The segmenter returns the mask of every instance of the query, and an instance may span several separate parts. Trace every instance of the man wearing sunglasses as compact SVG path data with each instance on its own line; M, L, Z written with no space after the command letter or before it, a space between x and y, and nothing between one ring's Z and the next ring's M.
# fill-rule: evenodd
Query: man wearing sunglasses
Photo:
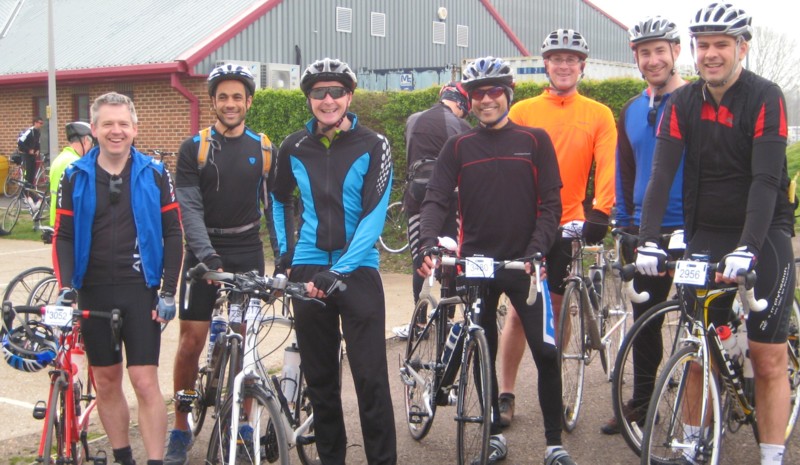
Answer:
M138 421L149 465L161 465L164 454L164 438L167 428L167 412L159 386L157 371L161 337L160 324L173 319L176 307L173 296L177 286L182 254L182 231L178 207L169 171L132 147L137 131L137 118L133 102L126 96L114 92L97 97L91 108L92 132L99 145L66 168L60 184L54 245L54 268L61 288L56 304L74 305L76 290L78 308L101 311L121 309L123 322L121 337L129 377L138 401ZM114 462L123 465L134 465L129 436L130 411L122 389L123 372L121 351L115 349L115 341L107 320L83 319L81 329L89 362L92 367L96 384L98 414L113 449Z
M50 189L51 197L49 222L51 227L55 226L56 212L56 202L58 190L62 174L66 168L86 154L94 145L94 141L89 123L78 121L67 124L65 129L68 142L69 145L65 146L60 154L51 162L50 173Z
M341 398L339 349L343 334L357 395L366 457L370 465L388 465L397 463L395 426L389 385L385 338L385 306L382 282L378 272L379 252L374 246L383 229L392 178L392 160L388 139L361 125L356 115L348 111L357 83L356 75L347 64L337 59L326 58L314 62L303 72L300 85L313 116L304 128L288 136L280 146L273 192L275 222L280 224L284 209L293 202L296 188L302 203L302 224L293 253L282 228L277 228L280 247L292 281L305 282L310 297L324 299L325 309L313 302L293 300L295 327L314 416L316 446L323 463L346 464L347 442Z
M561 210L561 178L552 142L544 130L520 126L508 118L509 105L513 98L514 79L510 65L499 58L485 57L467 65L463 72L462 84L471 97L472 113L479 121L478 127L448 139L441 152L421 210L421 256L414 264L418 274L426 278L432 271L431 249L441 234L453 191L458 188L458 208L461 215L460 254L465 257L480 255L498 260L516 260L549 250L556 238ZM509 449L500 424L495 364L498 343L496 313L500 295L504 293L519 310L525 337L534 357L538 373L539 404L541 408L547 445L545 452L547 465L568 465L573 463L562 446L561 433L561 379L554 334L544 322L553 322L552 308L539 297L533 306L526 303L531 277L523 271L499 269L492 280L487 280L485 291L481 297L480 325L484 328L490 350L493 386L492 419L488 457L473 457L466 461L476 463L483 458L492 464L506 458Z
M618 126L616 197L616 214L617 226L634 235L638 235L645 191L650 177L654 149L656 144L657 122L671 93L686 83L674 68L680 52L680 33L674 22L659 16L645 18L629 30L630 44L638 67L648 86L643 92L629 100L621 110ZM661 331L661 325L654 325L644 330L648 333L637 339L634 348L634 377L633 396L623 407L627 421L642 422L647 412L647 407L654 385L656 373L663 354ZM633 284L637 290L649 292L651 297L646 303L632 303L634 321L654 305L667 299L672 280L668 275L652 277L636 273ZM668 208L662 223L661 234L666 235L683 228L682 173L674 179L669 195ZM619 434L620 426L616 418L612 417L600 429L605 434ZM624 241L622 254L629 263L635 258L633 247ZM662 244L665 251L669 247L666 242Z
M588 43L580 33L571 29L557 29L549 34L542 44L541 51L550 85L539 96L518 102L511 108L509 116L518 125L544 128L553 140L564 185L561 194L563 213L561 217L562 236L547 254L548 280L553 307L559 313L565 288L564 283L571 257L571 244L573 236L582 236L588 244L602 241L608 229L609 214L614 203L615 149L617 136L613 114L607 106L579 94L578 85L583 75L589 53ZM501 362L500 407L504 425L510 425L514 412L514 394L516 377L524 349L524 341L517 314L513 308L509 308L502 336L500 354ZM586 193L593 164L595 165L593 199L586 199Z

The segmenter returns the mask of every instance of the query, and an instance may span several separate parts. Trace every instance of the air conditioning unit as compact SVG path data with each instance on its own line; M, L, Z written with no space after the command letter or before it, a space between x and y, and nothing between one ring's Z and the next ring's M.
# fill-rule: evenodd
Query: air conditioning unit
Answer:
M230 60L220 60L215 62L215 67L227 64L242 66L250 71L254 78L257 89L265 87L265 77L262 71L262 63L252 61Z
M264 86L268 88L279 89L294 89L299 88L300 80L300 66L292 64L270 63L264 63L262 69L262 73Z

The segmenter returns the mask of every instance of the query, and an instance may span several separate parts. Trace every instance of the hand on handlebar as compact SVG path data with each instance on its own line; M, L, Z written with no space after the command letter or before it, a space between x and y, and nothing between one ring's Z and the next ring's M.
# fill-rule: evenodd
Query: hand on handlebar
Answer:
M664 275L667 256L666 252L653 242L647 242L637 249L637 255L635 264L638 272L645 275L652 276L657 276Z
M431 276L436 266L432 257L438 257L440 254L439 248L435 246L423 247L414 261L414 267L419 275L425 278Z
M334 294L338 291L342 291L347 288L343 281L348 275L332 270L326 270L317 273L313 276L311 281L307 283L306 288L308 296L312 298L323 298L328 297Z
M65 287L60 290L55 302L56 305L61 306L75 306L77 299L77 295L75 289L69 287Z
M725 266L721 273L719 269L715 275L715 282L735 283L737 280L737 274L741 269L746 273L752 271L756 263L756 258L754 254L748 250L748 246L742 246L737 248L732 252L724 256L721 262Z

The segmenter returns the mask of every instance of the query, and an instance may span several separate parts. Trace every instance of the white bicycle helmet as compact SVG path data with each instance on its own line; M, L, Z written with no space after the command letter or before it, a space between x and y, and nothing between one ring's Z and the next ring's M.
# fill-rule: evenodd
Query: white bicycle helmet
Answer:
M307 67L302 76L300 84L301 89L306 96L316 82L323 81L334 81L339 82L353 92L357 86L357 79L356 75L351 69L348 64L338 59L325 58L316 61Z
M652 16L641 21L629 29L629 34L631 47L634 48L639 44L654 40L664 40L676 43L680 43L680 33L674 22L660 16Z
M717 3L715 2L699 10L692 18L689 25L689 31L691 36L723 34L735 37L742 37L745 41L749 41L752 37L753 31L752 24L752 17L742 9L736 7L729 3Z
M56 358L58 347L54 334L50 328L38 321L30 320L25 324L12 329L3 336L2 343L3 356L8 364L18 370L28 372L35 372L39 371L48 365Z
M499 58L489 56L475 60L469 64L463 69L461 83L464 89L469 92L478 87L486 85L501 85L509 88L513 88L514 84L513 72L511 66L506 62Z
M584 61L589 55L589 48L587 42L579 32L571 29L558 29L551 32L545 39L541 48L541 54L543 58L547 58L551 54L555 52L564 51L577 53Z
M215 94L216 88L220 82L227 80L237 80L243 83L247 92L247 96L253 95L255 91L255 81L251 72L243 66L231 64L224 64L213 69L209 75L208 80L208 92L212 98Z

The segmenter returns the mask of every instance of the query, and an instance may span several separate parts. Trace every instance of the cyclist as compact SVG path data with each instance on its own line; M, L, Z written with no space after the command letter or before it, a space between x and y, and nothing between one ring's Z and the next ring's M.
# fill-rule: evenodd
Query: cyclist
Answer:
M452 136L470 129L469 124L465 121L470 109L470 99L459 82L449 82L440 89L438 102L428 110L412 114L407 120L405 131L407 162L409 181L404 197L404 208L408 217L408 234L412 261L417 259L419 251L419 210L426 191L425 185L432 169L425 169L423 163L434 161L447 139ZM448 217L445 223L448 227L443 232L445 236L456 238L458 233L456 202L454 193L452 207L448 213ZM414 303L418 300L424 279L415 273L412 278ZM407 337L408 325L401 325L392 330L401 337ZM411 178L415 173L417 179Z
M638 235L644 194L651 173L653 152L656 142L656 125L670 95L685 83L674 67L681 50L680 33L674 22L659 16L650 16L637 23L629 30L630 44L638 67L648 85L643 92L629 100L622 108L618 124L616 187L616 212L617 226L634 235ZM633 398L628 400L623 409L628 420L641 423L644 419L663 352L661 332L661 323L650 325L633 346L634 374ZM634 321L652 306L667 299L672 282L669 276L652 277L638 274L634 278L634 286L638 292L647 291L652 297L645 303L632 303ZM665 235L683 228L682 173L681 167L670 188L667 211L662 222L660 232ZM618 434L620 430L616 417L612 417L600 428L604 434ZM625 249L621 252L627 261L632 261L635 256L633 248L624 244ZM663 243L665 251L668 244Z
M65 146L61 153L51 162L50 177L50 191L51 197L49 221L51 226L55 226L56 212L56 202L58 189L61 177L66 167L79 159L87 153L94 145L94 138L91 132L91 127L88 123L77 121L67 124L65 129L67 138L69 145Z
M489 56L472 62L464 68L462 84L471 97L472 112L479 121L477 128L450 138L442 149L421 210L421 253L414 267L421 276L429 276L432 271L431 249L443 229L446 214L451 208L451 195L458 188L458 209L461 215L461 237L460 252L461 256L482 255L499 260L516 259L549 250L555 240L561 212L561 182L555 151L545 130L519 126L508 118L508 109L513 97L514 79L510 65L500 59ZM504 292L518 309L524 333L538 369L539 404L542 410L547 444L545 456L547 465L574 463L563 448L561 438L561 379L553 330L544 323L545 318L552 323L552 308L540 297L533 306L525 304L531 278L524 272L499 269L481 297L481 324L485 330L490 350L493 393L489 464L505 459L508 449L505 436L501 435L495 366L497 343L496 312L500 295Z
M133 102L123 94L109 93L96 98L91 108L92 129L99 145L67 168L62 177L58 199L54 252L54 268L60 287L57 304L67 305L74 302L76 289L79 307L100 311L121 310L123 319L121 335L130 380L138 400L140 430L150 465L162 465L167 424L166 408L159 386L157 372L161 338L160 325L175 316L174 292L176 288L182 255L180 217L169 171L132 147L138 122ZM114 338L107 322L99 319L82 319L81 328L89 362L94 370L98 413L113 449L114 461L122 465L134 465L129 435L129 408L122 389L122 353L114 350Z
M40 153L40 141L41 129L44 123L42 118L37 116L33 118L31 127L22 131L19 135L17 143L18 151L22 154L25 171L25 181L31 185L35 182L35 178L37 169L36 162L37 157Z
M310 297L325 299L325 309L315 303L297 300L293 302L297 336L314 416L316 446L323 463L345 464L347 443L341 399L339 348L343 334L358 399L365 452L369 465L397 463L395 426L389 385L385 338L385 307L382 283L378 272L379 252L374 246L382 230L389 198L392 175L392 160L388 139L359 124L357 116L348 111L357 85L356 75L346 63L337 59L325 58L308 65L299 83L313 117L304 128L288 136L280 146L274 190L273 213L278 223L285 208L292 203L294 190L298 187L302 206L302 224L294 251L290 250L283 230L279 229L279 244L292 281L306 282ZM345 292L338 291L341 282L347 285Z
M668 101L660 122L651 177L644 200L636 267L641 273L657 275L665 254L657 242L672 180L682 160L684 164L683 183L684 215L688 240L686 254L698 253L709 254L711 262L722 262L725 271L716 275L716 282L731 283L740 269L755 269L759 278L755 288L756 298L766 298L770 306L764 312L751 312L747 321L749 351L755 374L755 398L762 464L781 464L789 407L789 386L786 381L788 320L793 300L794 267L791 240L793 233L793 205L789 203L786 161L786 104L781 89L775 84L742 67L752 36L751 15L728 3L713 3L697 11L691 19L689 29L696 66L701 79L677 90ZM713 321L725 323L733 297L725 302L714 301Z
M607 106L581 95L578 91L578 85L582 78L589 52L588 44L580 33L571 29L557 29L546 36L541 49L550 86L539 96L518 102L510 110L509 117L517 124L545 129L553 140L564 185L561 194L563 210L560 224L566 226L561 237L547 253L548 280L553 307L558 317L565 288L564 281L571 258L572 235L581 234L588 243L600 243L607 232L609 215L615 200L614 183L616 132L614 117ZM519 319L513 308L509 308L501 340L500 356L501 360L501 410L504 424L509 425L513 417L515 380L524 349L524 343ZM585 199L592 165L595 164L593 200Z
M265 268L264 257L259 231L262 212L268 208L267 177L269 167L263 155L261 136L245 125L246 114L252 104L255 82L251 73L244 67L227 64L212 69L207 81L211 104L217 118L207 139L208 154L200 154L201 134L196 134L184 140L180 148L176 176L176 192L183 218L186 250L183 269L189 269L203 261L209 269L236 272L256 270L263 275ZM193 390L198 372L198 361L207 339L213 307L216 297L216 286L203 281L190 283L182 282L180 301L180 333L173 374L173 384L177 399L183 398L182 391ZM193 443L187 412L180 409L181 401L176 401L174 425L169 438L165 463L182 465L188 461L187 454ZM246 437L251 426L244 423L242 434ZM201 166L201 155L205 155L205 164ZM288 225L292 224L290 211Z

